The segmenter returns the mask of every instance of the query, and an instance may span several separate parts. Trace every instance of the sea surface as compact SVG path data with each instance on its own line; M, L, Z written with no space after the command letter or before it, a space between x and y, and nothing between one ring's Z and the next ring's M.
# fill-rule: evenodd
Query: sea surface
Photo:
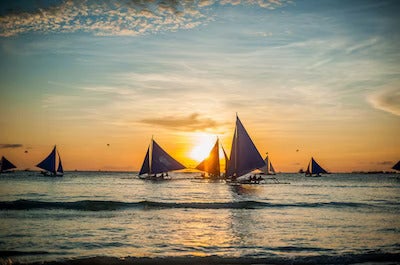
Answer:
M308 178L298 174L278 174L279 184L251 185L230 185L222 181L208 181L199 178L200 173L173 173L172 180L155 182L138 179L135 173L86 172L66 172L62 178L44 177L35 172L15 172L0 175L0 259L4 263L58 262L62 264L87 264L101 262L120 264L277 264L400 264L400 174L332 174L317 178Z

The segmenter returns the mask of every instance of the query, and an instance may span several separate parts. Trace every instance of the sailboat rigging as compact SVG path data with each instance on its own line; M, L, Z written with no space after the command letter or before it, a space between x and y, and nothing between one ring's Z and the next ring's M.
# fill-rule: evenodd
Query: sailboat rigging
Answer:
M0 173L11 172L13 172L9 170L16 168L16 166L3 156L2 157L0 161Z
M42 161L38 164L36 166L44 170L41 173L46 176L63 176L64 172L60 156L56 146L54 146L54 147L50 154ZM58 161L58 166L57 163L57 159Z
M169 178L168 173L170 171L182 169L187 168L180 163L171 156L165 151L151 138L151 142L148 148L141 168L139 174L139 178L146 179L151 179L156 180L161 179L165 179Z
M245 179L239 178L245 175L256 169L259 169L265 166L265 163L246 130L240 120L238 116L236 116L236 124L233 138L232 143L232 147L228 164L226 177L233 181L248 181L257 183L261 180L264 179L260 176L255 175Z
M307 169L305 173L305 176L309 176L309 177L313 176L318 177L322 176L319 174L328 174L328 172L324 169L315 161L313 157L311 157L311 159L307 167Z

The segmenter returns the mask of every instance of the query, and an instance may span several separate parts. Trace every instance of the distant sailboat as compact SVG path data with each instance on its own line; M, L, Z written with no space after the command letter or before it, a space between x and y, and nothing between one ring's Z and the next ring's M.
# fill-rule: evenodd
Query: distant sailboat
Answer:
M264 174L271 175L276 175L276 173L274 167L272 165L271 161L269 159L268 154L264 160L265 164L265 166L261 168L261 170Z
M230 156L228 163L227 172L226 177L227 177L233 180L237 180L240 177L256 169L259 169L265 166L265 163L261 156L250 137L245 129L238 116L236 116L236 123ZM258 180L262 179L260 176Z
M165 151L152 139L146 153L145 158L139 173L139 177L143 179L163 179L168 176L168 172L175 170L184 169L185 166L178 162ZM156 175L162 173L158 176Z
M305 176L315 176L317 177L321 175L319 174L328 174L328 172L324 169L315 161L313 157L311 157L311 160L308 165L307 169L305 173Z
M55 145L53 149L51 152L43 161L36 165L38 167L46 171L42 171L42 174L48 176L63 176L64 173L62 164L61 159L59 153L56 148L56 146ZM58 159L58 165L56 168L57 162L57 157Z
M400 171L400 161L399 161L391 168L399 171Z
M219 147L219 140L218 137L214 146L211 150L208 157L203 160L200 164L196 166L196 169L203 171L207 173L209 178L219 178L221 177L220 170Z
M0 163L0 173L9 172L11 172L10 169L13 169L17 167L3 156L2 157Z

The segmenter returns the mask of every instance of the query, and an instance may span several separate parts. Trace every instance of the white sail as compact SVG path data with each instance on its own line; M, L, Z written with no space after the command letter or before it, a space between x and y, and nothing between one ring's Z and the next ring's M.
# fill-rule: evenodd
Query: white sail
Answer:
M265 166L259 169L265 174L270 175L275 175L276 173L274 167L273 167L271 162L268 156L268 154L264 160L265 164Z

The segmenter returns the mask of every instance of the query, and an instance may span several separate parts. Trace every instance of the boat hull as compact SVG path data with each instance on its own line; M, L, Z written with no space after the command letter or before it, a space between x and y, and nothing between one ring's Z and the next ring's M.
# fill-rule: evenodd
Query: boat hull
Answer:
M158 181L171 180L171 177L169 176L164 176L148 175L138 175L138 178L143 180Z
M54 174L54 173L46 171L42 171L39 173L43 176L50 177L63 177L63 173L58 173L58 172Z

